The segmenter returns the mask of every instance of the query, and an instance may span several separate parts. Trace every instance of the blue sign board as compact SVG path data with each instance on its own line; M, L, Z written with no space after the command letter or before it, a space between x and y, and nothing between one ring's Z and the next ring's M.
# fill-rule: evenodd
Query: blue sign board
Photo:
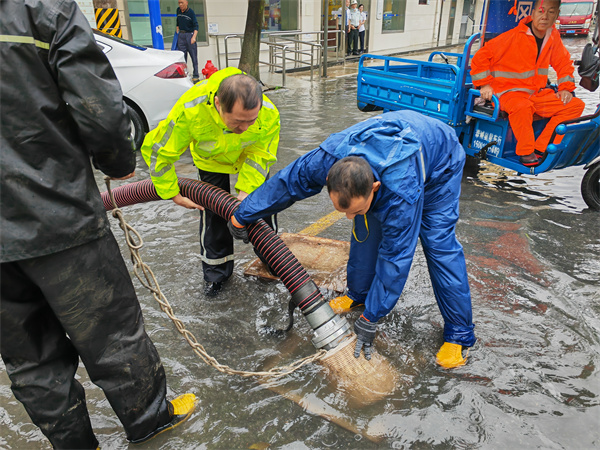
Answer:
M485 41L513 28L524 18L530 15L535 2L535 0L521 0L517 1L516 6L514 0L488 0L488 5L487 22L485 32ZM517 14L516 15L510 10L515 6Z

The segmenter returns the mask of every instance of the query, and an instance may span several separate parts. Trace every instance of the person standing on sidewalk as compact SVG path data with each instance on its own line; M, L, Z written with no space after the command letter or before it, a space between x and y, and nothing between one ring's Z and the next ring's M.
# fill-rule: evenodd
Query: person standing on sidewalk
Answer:
M0 2L0 22L0 94L3 104L0 113L1 168L0 195L0 351L14 394L54 448L96 449L99 444L91 425L83 387L75 377L80 358L92 382L100 387L120 420L131 443L141 443L181 423L195 410L195 396L188 393L168 402L165 372L156 349L145 331L141 309L127 269L109 225L90 163L113 179L123 180L134 176L136 158L130 136L130 122L119 83L108 60L96 44L90 26L74 0L4 0Z
M177 16L178 49L184 53L184 58L187 64L187 54L189 53L192 60L193 69L192 82L196 84L199 80L197 45L196 41L199 27L195 13L188 5L188 0L178 0L178 7L176 12Z
M360 14L359 33L360 48L359 52L364 54L365 50L365 45L364 47L365 39L365 34L366 30L365 25L367 18L367 13L364 12L364 5L360 4L358 8Z
M347 55L349 55L352 47L352 55L358 55L358 44L359 28L361 17L360 13L357 8L357 0L351 0L350 5L350 9L348 15L348 30L349 36L348 40L349 44L347 51Z

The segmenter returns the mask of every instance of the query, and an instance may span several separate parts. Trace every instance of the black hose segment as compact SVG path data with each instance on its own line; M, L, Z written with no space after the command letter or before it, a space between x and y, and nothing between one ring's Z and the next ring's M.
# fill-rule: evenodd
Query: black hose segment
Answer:
M267 334L274 336L281 337L285 335L286 333L290 331L293 326L294 322L294 311L296 307L295 303L290 299L288 306L288 323L285 329L277 329L271 326L267 325L263 326L263 331ZM324 305L326 303L321 303Z
M262 219L247 227L249 238L256 249L261 253L272 269L284 284L292 296L292 301L305 314L313 310L325 301L318 288L293 254L275 232ZM179 178L178 183L181 195L210 210L228 221L239 205L239 200L223 190L207 183L193 179ZM161 200L151 180L144 180L112 189L113 196L118 207L122 207L139 203ZM108 212L114 208L107 192L102 192L102 198L105 208Z

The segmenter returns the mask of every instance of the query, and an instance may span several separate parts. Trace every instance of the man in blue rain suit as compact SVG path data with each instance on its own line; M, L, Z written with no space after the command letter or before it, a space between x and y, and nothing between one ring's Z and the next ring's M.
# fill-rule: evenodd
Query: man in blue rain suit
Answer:
M228 224L234 238L247 238L245 226L261 218L285 209L297 201L318 194L326 184L334 207L354 221L349 260L347 266L348 294L333 300L331 304L346 304L346 310L353 305L364 304L365 310L354 326L358 339L355 352L357 358L364 347L365 358L369 359L378 321L389 313L397 303L404 287L419 237L425 254L436 299L444 320L444 343L437 355L437 363L446 368L457 367L467 362L462 350L475 344L470 293L463 250L455 235L455 228L459 213L460 186L465 154L452 129L440 121L409 111L388 112L357 124L339 133L333 134L316 149L309 152L279 172L245 199Z

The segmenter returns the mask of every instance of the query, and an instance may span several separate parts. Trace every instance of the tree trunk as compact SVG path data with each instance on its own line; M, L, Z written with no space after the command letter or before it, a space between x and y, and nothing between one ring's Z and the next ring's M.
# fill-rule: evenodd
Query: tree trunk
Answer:
M240 61L238 68L245 72L260 80L259 65L260 43L263 19L264 5L264 0L248 0L248 8L246 24Z

